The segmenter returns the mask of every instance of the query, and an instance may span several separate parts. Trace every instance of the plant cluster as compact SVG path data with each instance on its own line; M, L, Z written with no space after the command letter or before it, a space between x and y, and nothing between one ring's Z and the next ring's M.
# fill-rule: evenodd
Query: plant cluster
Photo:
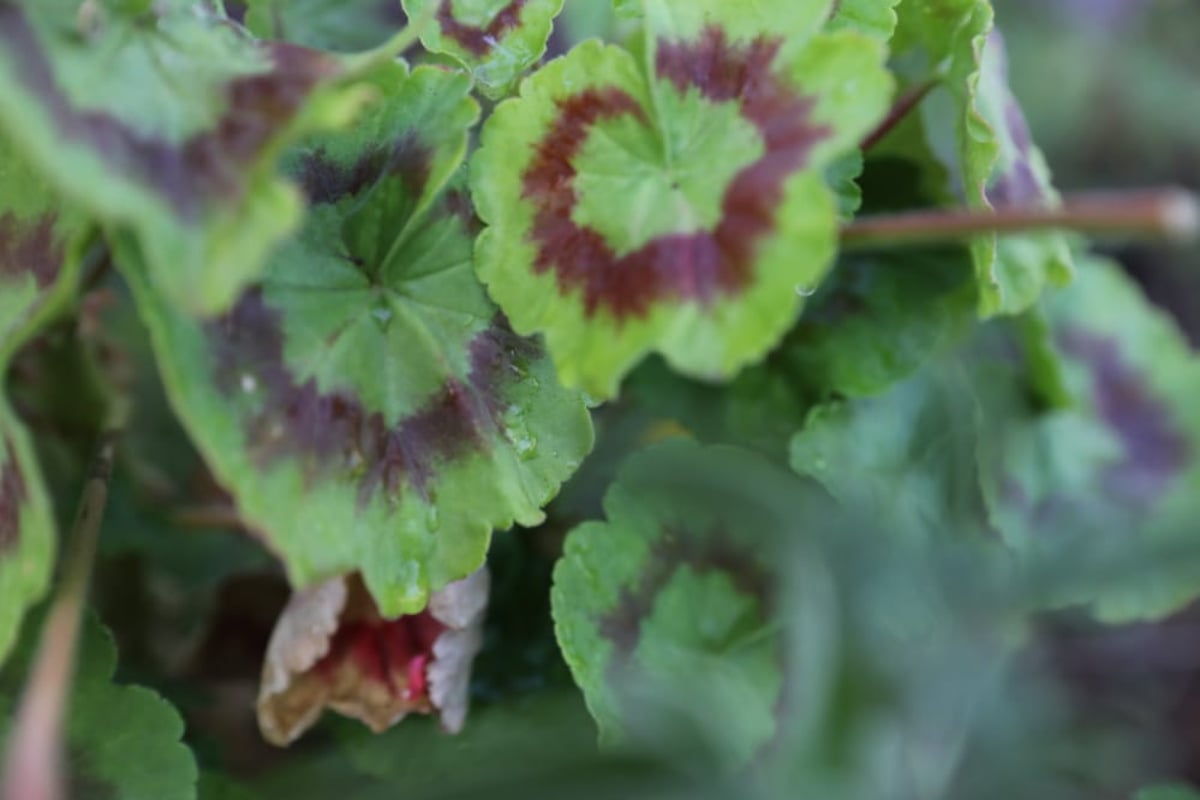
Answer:
M1071 607L1100 625L1165 618L1200 597L1200 363L1179 331L1114 263L1092 252L1081 231L1182 228L1193 209L1177 195L1064 204L1008 83L1005 49L989 0L255 0L0 0L0 435L0 739L9 753L5 792L64 780L70 796L152 798L358 795L596 792L597 796L1060 797L1162 777L1130 755L1073 780L1093 752L1130 752L1119 729L1093 742L1028 655L1043 614ZM253 651L259 726L274 744L293 743L330 708L379 732L327 720L337 756L307 755L264 779L225 774L243 744L204 725L216 674L238 662L211 633L265 612L272 638ZM60 733L39 744L33 685L70 694ZM115 646L93 612L78 616L99 525L95 605L131 665L114 683ZM244 582L239 606L225 589L239 575L276 566L289 584ZM75 633L81 623L75 682L52 678L56 645L70 662ZM459 737L447 739L408 715L425 714Z

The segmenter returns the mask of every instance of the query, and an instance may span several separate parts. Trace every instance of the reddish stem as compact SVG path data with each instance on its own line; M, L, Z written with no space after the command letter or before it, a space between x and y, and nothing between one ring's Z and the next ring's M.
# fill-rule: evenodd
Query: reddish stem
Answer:
M1069 198L1058 208L1004 208L989 210L924 211L859 218L843 227L841 237L844 248L863 248L962 240L979 235L1025 233L1053 230L1066 230L1098 236L1143 237L1190 241L1200 233L1200 209L1193 194L1175 188L1137 192L1082 195Z

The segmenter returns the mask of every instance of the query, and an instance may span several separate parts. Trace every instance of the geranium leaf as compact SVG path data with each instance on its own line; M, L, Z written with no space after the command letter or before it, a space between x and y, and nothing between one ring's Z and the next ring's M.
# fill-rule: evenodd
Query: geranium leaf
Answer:
M1028 380L1013 372L1022 365L993 358L979 384L991 408L1016 408L1016 413L991 413L987 436L981 444L984 486L993 522L1015 549L1034 552L1053 543L1054 531L1112 532L1125 541L1135 532L1146 549L1194 530L1200 494L1200 417L1194 399L1200 390L1200 362L1174 323L1152 307L1117 266L1093 258L1083 262L1075 285L1047 300L1050 343L1059 355L1067 387L1075 399L1074 408L1041 408L1029 402ZM1091 598L1099 615L1116 620L1163 615L1195 598L1198 575L1183 575L1168 579L1153 575L1140 585Z
M472 73L481 91L489 97L499 97L508 93L517 79L540 59L545 52L555 18L563 8L564 0L403 0L404 9L414 21L431 14L434 21L422 32L421 41L431 52L447 54L461 61Z
M175 303L194 312L222 311L259 272L270 249L297 226L304 205L296 188L275 174L272 165L283 144L301 130L345 121L361 103L361 91L331 86L343 69L334 57L294 45L255 43L203 5L177 0L153 4L145 17L103 3L89 30L77 31L74 3L0 1L0 124L22 153L63 195L105 223L132 230L144 252L157 287Z
M956 369L929 369L895 386L883 396L825 404L814 409L791 443L791 462L795 471L818 480L842 503L871 519L884 520L895 532L916 537L967 537L983 533L986 518L977 465L978 424L975 399L965 375Z
M53 313L73 295L77 281L85 220L77 213L57 200L6 139L0 138L0 370L5 366L15 351L36 329L40 321Z
M1042 154L1032 142L1024 114L1009 87L1003 41L993 29L993 11L989 0L910 0L899 5L899 24L893 45L898 73L910 87L937 80L941 84L921 105L920 123L926 142L918 147L921 158L931 157L949 172L956 185L941 198L943 204L982 209L1011 205L1026 207L1058 204ZM1032 306L1045 287L1066 284L1074 272L1068 240L1058 234L1004 237L980 236L971 243L980 289L980 313L985 316L1020 312ZM912 139L908 139L909 155L914 156Z
M263 282L244 293L227 315L207 323L178 318L151 291L138 269L129 269L174 404L212 468L233 494L244 517L266 535L297 587L359 569L385 618L422 610L431 592L481 566L492 529L539 522L543 505L591 447L591 426L580 396L562 389L538 342L514 335L473 276L472 236L477 224L460 180L445 188L465 152L467 132L477 113L467 76L430 67L391 65L374 76L383 99L349 132L312 139L287 158L313 204L300 235L273 255Z
M941 250L910 250L845 258L812 299L808 309L771 358L784 365L815 393L856 397L883 393L893 384L917 371L928 358L962 341L973 317L975 294L968 255L962 249Z
M558 640L606 741L621 741L657 703L665 707L672 697L705 698L701 708L691 710L701 725L712 726L725 753L740 762L754 753L773 735L782 682L780 642L772 635L774 583L771 552L777 535L786 530L789 509L805 490L798 480L748 452L726 447L705 448L683 440L664 443L631 458L604 500L608 522L588 523L572 531L555 574L552 602Z
M54 517L28 435L1 397L0 400L0 664L16 639L25 610L42 596L48 586L56 545L56 535Z
M245 19L247 27L256 35L263 38L290 42L314 48L338 52L358 52L368 50L383 43L407 21L398 0L249 0Z
M112 682L117 659L111 636L90 614L82 625L74 683L69 696L65 726L68 797L89 798L121 797L131 800L188 800L195 798L198 774L194 756L180 740L185 727L177 711L153 690ZM38 645L40 625L29 624L12 659L0 672L0 749L5 749L16 717L16 708ZM30 620L40 622L40 613Z
M897 24L897 16L895 8L901 0L839 0L835 4L835 9L827 28L833 30L849 28L866 33L885 41L891 38Z
M543 332L563 380L599 397L614 394L622 375L651 350L659 350L676 369L706 379L724 377L764 355L793 321L801 296L821 281L836 248L837 214L832 193L822 177L827 166L852 149L886 109L892 83L881 65L883 47L852 32L816 34L829 9L828 2L776 0L751 6L659 0L644 3L646 63L620 48L588 41L543 68L524 84L520 98L501 103L486 125L472 171L473 194L488 229L479 237L479 274L520 333Z
M5 140L0 138L0 376L6 375L11 357L44 320L59 310L75 293L85 233L82 217L58 203ZM56 542L55 521L28 434L7 403L0 388L0 663L13 645L24 610L42 596L49 582Z

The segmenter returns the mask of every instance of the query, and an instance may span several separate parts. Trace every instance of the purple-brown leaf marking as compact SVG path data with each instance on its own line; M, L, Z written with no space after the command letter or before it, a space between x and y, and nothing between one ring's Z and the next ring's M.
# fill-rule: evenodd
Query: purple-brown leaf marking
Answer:
M614 642L617 656L613 666L618 669L633 655L640 639L642 626L652 613L658 596L678 571L686 567L700 574L718 572L729 577L739 591L756 599L763 616L768 614L773 602L773 583L767 571L746 548L735 543L724 530L716 529L704 537L679 526L667 525L662 538L654 542L648 555L647 565L636 586L623 589L616 607L599 621L599 629L603 637Z
M1048 199L1045 189L1035 173L1033 163L1033 141L1025 115L1016 98L1008 87L1008 64L1005 46L1000 33L994 30L990 36L988 46L996 50L996 69L1002 74L1000 79L1005 96L1002 123L1014 148L1013 161L994 181L986 191L987 200L995 207L1027 207L1045 204Z
M533 270L540 274L554 269L560 291L582 290L586 316L605 308L618 320L647 315L655 301L671 298L709 302L718 294L735 294L754 280L754 264L761 241L772 233L788 177L803 167L812 148L831 131L811 120L815 99L801 95L771 72L771 66L782 42L761 37L745 45L730 44L721 28L709 27L697 42L660 43L656 63L657 75L683 92L695 90L713 102L739 101L742 116L757 128L764 142L764 155L735 176L723 195L721 219L714 230L662 236L619 258L599 232L577 225L571 215L579 199L574 186L577 171L573 163L594 123L629 113L645 122L645 115L634 99L618 88L590 89L558 101L559 116L536 148L535 157L523 176L523 197L537 205L531 235L538 248Z
M243 421L252 456L262 467L288 457L301 459L307 467L355 477L363 504L381 489L394 501L406 484L424 495L439 463L487 449L489 440L501 426L502 392L505 382L529 361L541 355L535 343L514 334L502 317L476 336L469 346L469 372L465 379L450 378L417 412L398 420L387 420L381 412L367 410L352 393L320 391L314 378L299 384L284 360L284 343L280 312L267 305L258 289L249 291L225 317L208 325L208 335L215 356L217 386L227 396L241 392L244 382L250 381L263 392L261 406Z
M59 272L63 258L63 249L53 236L56 217L52 214L47 214L35 219L23 220L10 213L0 214L0 278L19 278L32 273L38 289L44 289L53 283Z
M497 13L487 26L472 26L461 22L453 15L452 0L442 0L437 13L437 21L443 34L453 40L468 52L477 57L483 57L506 33L520 25L520 13L527 0L513 0Z
M0 0L0 48L6 50L13 72L26 91L38 99L60 135L73 144L94 150L110 168L162 196L181 217L191 218L213 202L239 198L245 187L246 168L296 115L313 89L323 80L335 74L338 68L335 59L318 51L282 42L264 45L271 58L271 68L265 72L237 78L224 87L226 108L214 128L178 143L139 132L120 119L104 112L76 109L57 82L53 66L22 9L10 0Z
M11 442L6 442L4 448L4 462L0 466L0 556L18 544L20 536L20 507L27 498L27 489Z
M1146 379L1122 354L1118 341L1071 328L1064 330L1058 339L1067 354L1084 362L1091 371L1097 413L1112 430L1123 447L1124 457L1108 469L1103 479L1103 492L1140 509L1152 506L1186 467L1192 457L1189 440L1173 426L1171 407L1152 394Z
M353 164L347 166L332 160L322 148L303 154L299 172L300 183L312 204L332 204L345 197L357 196L387 177L399 177L403 182L410 197L417 198L423 193L430 177L434 152L414 134L410 132L387 146L375 146L362 153Z

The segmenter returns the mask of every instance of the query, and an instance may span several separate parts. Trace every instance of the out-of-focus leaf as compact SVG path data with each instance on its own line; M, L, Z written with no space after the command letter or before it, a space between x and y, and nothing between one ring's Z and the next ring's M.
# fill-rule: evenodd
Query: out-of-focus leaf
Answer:
M132 231L144 253L156 287L177 306L208 314L225 309L247 283L259 275L269 250L296 228L304 205L296 188L276 175L273 166L281 148L299 132L346 121L364 97L359 90L334 85L344 70L334 57L291 44L260 44L246 37L206 5L177 0L154 3L145 17L115 4L91 4L96 15L87 23L76 19L76 2L0 2L0 128L17 146L19 152L67 198L111 226Z
M834 198L823 177L826 167L852 150L885 110L893 84L881 67L882 45L854 32L819 33L829 4L818 0L775 0L750 6L688 0L648 0L643 4L644 60L620 48L587 41L528 79L519 98L501 104L485 126L482 147L472 162L472 190L487 227L478 244L480 276L520 333L544 332L549 350L565 381L599 397L613 396L623 375L649 352L658 350L679 371L704 379L724 378L765 355L791 323L804 295L821 282L836 248L837 220Z
M886 42L893 34L897 24L897 16L895 8L901 0L836 0L834 12L827 26L830 30L848 28L865 33Z
M431 52L447 54L462 62L471 72L483 94L493 98L505 95L521 75L538 61L546 50L555 17L562 11L564 0L403 0L404 9L412 20L421 20L431 15L434 21L422 31L421 41Z
M0 397L0 664L14 644L25 610L45 592L50 577L56 545L55 521L27 432Z
M731 764L744 763L770 740L775 731L774 710L783 690L780 643L774 634L775 590L772 555L789 526L789 508L808 491L798 480L748 452L726 447L704 448L686 441L666 442L629 459L604 501L608 522L587 523L571 532L555 576L552 600L558 638L568 662L606 741L619 742L664 714L686 718L694 724L693 735L710 746L715 757ZM684 698L693 698L698 705L690 708Z
M939 541L985 533L983 501L977 464L978 416L970 383L960 369L928 369L878 397L833 403L815 408L791 444L792 468L821 482L841 503L885 524L892 533L930 537Z
M1137 793L1134 800L1196 800L1200 798L1200 794L1195 787L1181 784L1174 785L1164 785L1143 789Z
M1048 337L1060 357L1066 385L1076 401L1073 409L1039 408L1031 399L1020 356L991 358L978 376L981 394L990 408L1010 411L991 411L981 460L992 521L1015 548L1033 551L1053 543L1057 531L1095 530L1100 548L1104 537L1137 537L1145 548L1163 544L1189 530L1200 512L1200 413L1194 399L1200 391L1200 362L1173 322L1150 305L1117 266L1095 258L1084 262L1075 285L1047 301ZM1175 574L1169 580L1148 578L1143 584L1093 598L1098 615L1115 620L1162 616L1196 597L1200 575Z
M191 752L180 741L185 726L176 711L156 693L141 687L114 684L112 680L117 661L115 648L107 631L90 615L82 627L75 678L70 694L65 726L68 798L120 798L124 800L189 800L196 797L197 767ZM13 659L0 671L0 749L6 749L17 705L39 642L39 624L28 625Z
M272 256L264 282L245 292L226 316L203 324L173 315L137 269L129 269L174 404L217 477L230 489L243 516L283 558L294 585L299 588L331 575L360 570L384 617L420 611L433 591L481 566L492 529L540 522L541 509L591 446L591 423L579 394L562 390L538 342L516 336L487 298L472 269L472 236L477 223L460 182L447 186L463 157L468 129L477 113L466 76L431 67L392 65L374 76L384 100L347 133L310 140L288 159L312 203L303 232Z
M290 42L314 48L338 52L355 52L367 50L382 44L407 21L398 0L249 0L245 23L251 31L262 38Z
M0 139L0 664L16 640L20 620L26 608L42 596L48 582L56 545L55 521L30 438L5 398L3 381L14 353L38 328L41 323L63 307L73 296L79 276L85 220L57 200L19 157L7 139Z
M893 44L894 62L903 84L912 89L935 80L939 86L922 102L915 125L922 133L914 137L912 128L882 148L925 162L931 157L950 174L951 184L939 188L939 204L984 209L1002 206L1036 207L1058 203L1043 156L1032 141L1025 116L1008 86L1007 61L1002 40L993 29L993 11L989 0L909 0L899 6L899 24ZM1074 272L1068 241L1058 234L1021 236L979 236L970 244L979 286L979 312L984 316L1016 313L1032 307L1046 287L1064 285Z

